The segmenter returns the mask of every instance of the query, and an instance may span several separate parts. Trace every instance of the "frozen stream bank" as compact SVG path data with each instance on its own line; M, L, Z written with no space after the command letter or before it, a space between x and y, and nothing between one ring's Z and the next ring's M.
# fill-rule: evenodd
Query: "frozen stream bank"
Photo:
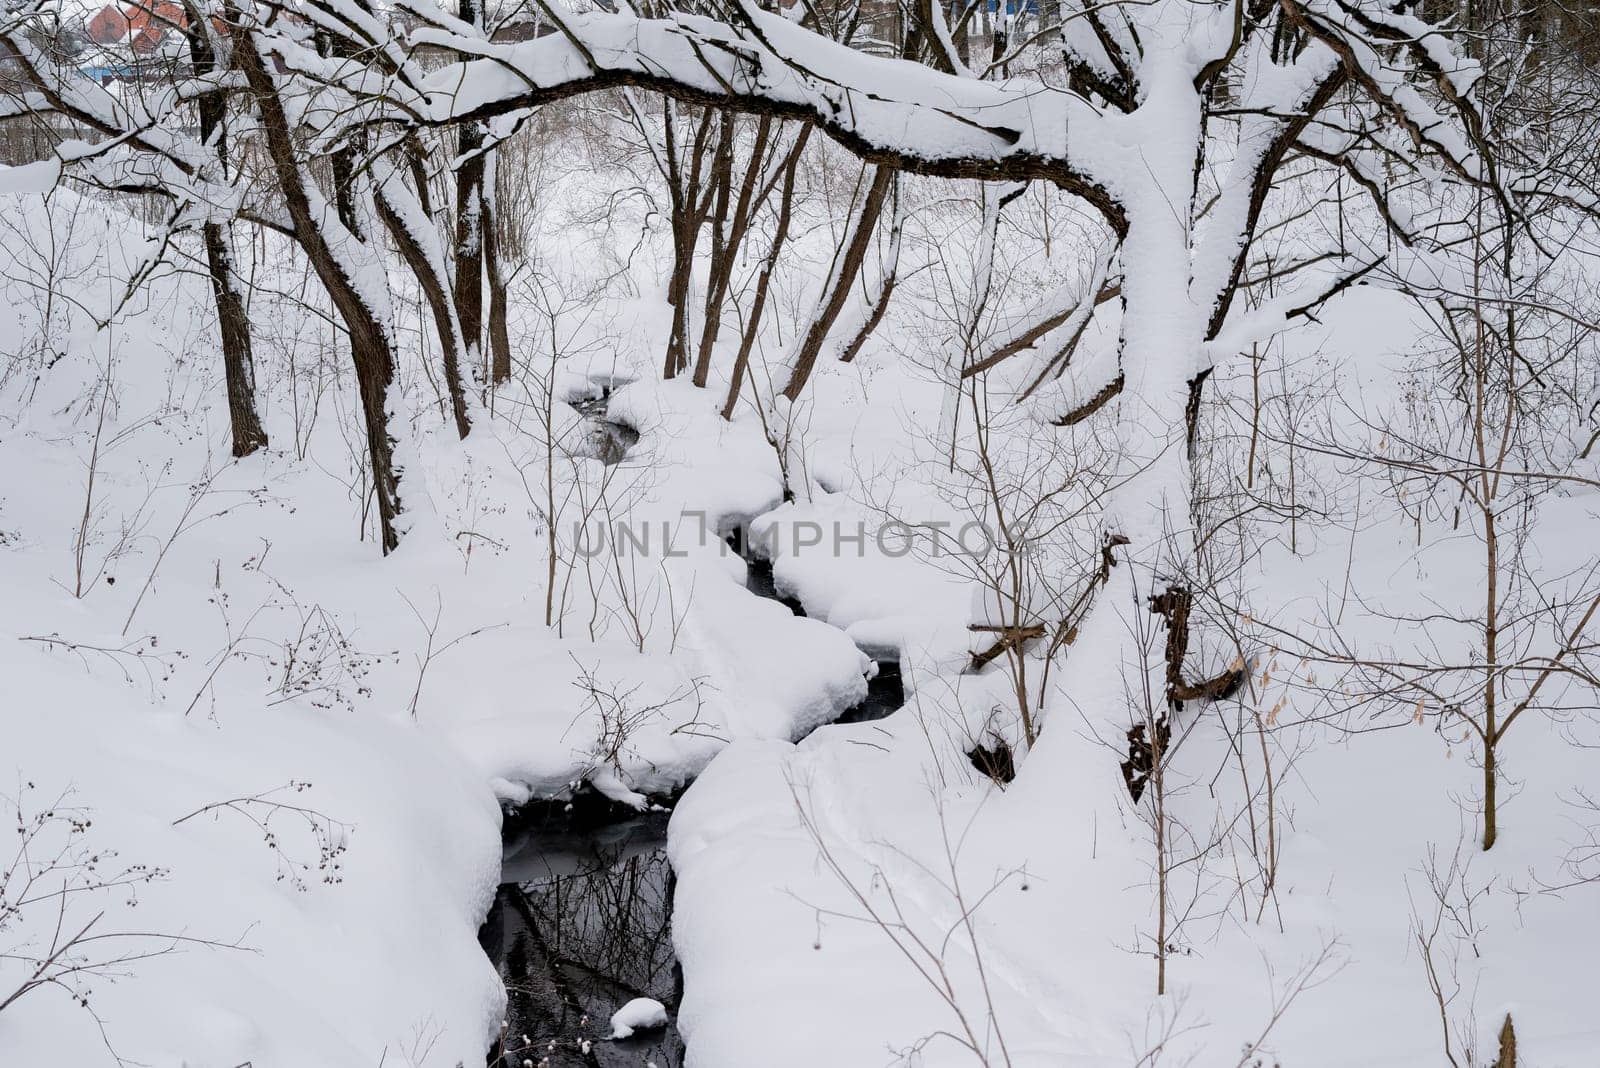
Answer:
M480 942L507 986L506 1028L501 1040L488 1056L491 1068L531 1064L547 1068L677 1068L684 1062L684 1044L675 1027L683 980L671 942L673 876L666 852L668 810L639 813L586 790L570 802L533 802L508 815L504 825L504 856L501 885L480 933ZM880 662L865 700L842 715L840 722L860 722L886 717L904 702L898 662ZM669 1025L616 1041L609 1039L611 1013L638 996L652 998L667 1007ZM750 561L748 589L777 601L770 562Z

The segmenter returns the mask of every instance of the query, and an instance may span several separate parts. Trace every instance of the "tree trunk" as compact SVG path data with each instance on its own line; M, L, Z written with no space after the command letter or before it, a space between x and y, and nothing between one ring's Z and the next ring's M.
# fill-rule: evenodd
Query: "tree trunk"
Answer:
M958 57L963 65L971 67L971 48L970 41L972 16L976 8L977 0L967 0L957 17L956 25L951 30Z
M1485 528L1486 572L1485 654L1483 745L1484 800L1483 805L1484 824L1482 846L1485 851L1492 849L1497 839L1497 749L1499 728L1497 698L1498 670L1498 613L1499 607L1498 584L1498 530L1491 500L1483 509Z
M883 275L877 296L870 304L868 314L853 338L844 346L839 355L840 362L848 363L853 361L867 340L880 326L897 285L899 260L904 221L904 208L897 182L893 192L895 203L889 235L889 244L883 260Z
M704 108L686 159L680 149L674 106L668 101L666 108L664 151L672 212L673 262L667 297L673 313L662 377L671 379L689 367L689 311L694 253L709 204L703 204L700 185L705 148L715 114L714 109Z
M476 366L482 352L483 322L483 284L485 265L485 231L489 221L484 218L482 190L486 165L482 149L485 133L484 124L474 122L462 125L458 131L457 158L466 160L456 168L456 220L454 302L466 348L465 358L468 366ZM464 19L471 7L463 2L461 11Z
M1060 0L1040 0L1039 7L1039 29L1045 36L1043 40L1047 43L1059 34L1059 30L1061 19L1061 7Z
M693 231L683 219L675 217L672 224L674 263L669 283L667 299L672 311L672 319L663 367L663 378L672 379L688 367L688 295L690 288L694 241Z
M1182 679L1182 657L1188 648L1188 586L1193 580L1195 551L1190 458L1184 442L1190 385L1202 351L1208 312L1188 289L1193 274L1189 222L1194 186L1193 159L1202 134L1197 97L1189 86L1164 86L1160 103L1173 118L1171 136L1145 150L1147 165L1128 201L1143 209L1130 214L1121 256L1124 266L1122 332L1118 357L1124 384L1118 399L1115 433L1118 476L1105 504L1106 578L1080 626L1063 671L1075 694L1092 695L1088 731L1106 739L1125 735L1131 703L1142 719L1145 699L1171 702ZM1032 754L1020 773L1048 783L1072 776L1073 747L1082 743L1077 723L1053 724L1048 717Z
M363 410L371 474L379 512L381 550L386 554L398 547L399 537L396 521L401 511L400 470L394 460L394 442L389 432L387 403L395 369L388 330L364 301L322 228L341 225L312 207L312 195L320 196L302 168L274 75L262 57L243 14L232 0L227 1L229 24L242 28L233 35L235 58L248 83L259 112L264 143L296 237L345 324ZM348 256L361 247L353 234L340 235L341 252ZM354 216L354 187L346 184L344 189Z
M213 294L218 314L232 434L232 454L236 457L244 457L267 445L268 439L259 419L255 404L255 386L248 316L236 285L226 231L221 223L207 223L202 227Z
M218 316L232 435L232 455L243 458L269 443L256 408L252 350L247 312L237 286L227 229L223 223L207 222L202 230L214 300ZM186 0L185 35L195 76L206 76L216 71L217 63L205 12L195 0ZM222 94L207 94L196 100L202 143L211 144L225 175L229 167L225 126L226 100Z
M441 250L434 244L432 257L408 226L405 216L390 201L390 197L404 193L403 189L393 189L389 183L399 183L399 175L392 175L380 189L376 201L380 217L401 255L416 278L429 304L440 342L444 374L459 438L466 438L471 428L467 406L461 364L463 333L448 291L448 280L442 275L445 267Z
M489 332L490 356L486 379L494 386L508 380L511 374L509 345L505 325L505 297L499 271L495 238L494 147L486 148L488 132L484 122L464 123L458 130L456 181L456 222L454 304L466 346L465 362L475 367L483 352L484 332L483 292L486 281L490 289ZM479 0L459 0L458 18L482 32L484 28L483 5Z
M487 162L484 183L483 209L484 261L490 301L488 328L491 359L491 383L498 385L511 379L512 366L507 324L507 299L500 264L499 236L497 226L498 189L496 183L497 160L491 155Z
M761 116L740 187L739 194L729 220L729 201L732 187L733 137L731 117L724 134L725 154L719 144L719 157L715 160L717 189L713 226L713 252L710 277L705 303L704 320L694 376L695 385L704 387L708 382L712 350L720 330L722 306L730 286L739 251L752 215L759 205L754 203L756 185L765 165L772 122L770 116Z
M757 281L752 307L746 322L740 346L730 378L729 389L721 414L725 420L732 418L748 366L750 353L759 331L771 277L791 225L795 179L799 162L808 139L811 127L801 129L785 160L777 221L772 244Z
M792 401L798 400L813 370L829 331L842 310L866 257L875 227L894 181L896 170L888 166L877 166L862 205L856 216L822 298L822 304L813 317L799 347L789 380L782 393Z

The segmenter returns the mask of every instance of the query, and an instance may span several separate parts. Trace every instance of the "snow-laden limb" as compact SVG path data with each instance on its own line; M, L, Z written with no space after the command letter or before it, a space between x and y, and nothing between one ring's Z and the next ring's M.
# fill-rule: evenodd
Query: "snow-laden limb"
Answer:
M1280 67L1258 62L1243 96L1238 149L1200 233L1191 284L1198 303L1210 308L1206 335L1215 336L1225 320L1244 271L1255 226L1283 159L1299 137L1346 83L1346 74L1330 52L1311 48L1291 65Z
M428 26L411 33L412 42L458 53L464 60L428 75L427 114L437 124L486 117L602 88L628 86L659 90L680 98L813 123L864 159L914 173L996 180L1037 178L1073 191L1114 217L1120 212L1098 176L1077 167L1068 143L1093 132L1097 113L1087 100L1029 80L987 82L941 73L914 62L868 55L819 36L778 16L743 7L731 23L686 14L667 19L640 19L626 14L561 15L562 32L523 43L485 43Z
M1484 150L1481 116L1471 94L1482 73L1478 64L1450 45L1445 32L1391 6L1369 0L1328 0L1310 3L1285 3L1284 9L1294 24L1336 55L1348 77L1363 87L1369 100L1393 118L1409 134L1418 152L1433 154L1467 181L1499 183L1494 154ZM1431 79L1455 117L1444 115L1416 86L1422 76Z
M1425 26L1389 0L1287 0L1283 5L1193 5L1172 0L1066 12L1089 29L1063 37L1073 78L1065 90L1032 78L981 80L944 56L943 69L857 51L744 0L726 0L715 18L682 14L643 19L629 12L576 14L542 4L557 32L524 43L489 41L478 25L414 0L405 9L420 25L403 35L362 0L318 0L297 20L271 4L229 3L236 40L234 63L248 76L294 228L362 344L392 352L389 287L370 242L385 204L368 166L429 128L478 124L577 94L608 88L645 88L696 104L796 121L820 129L880 170L1001 182L1045 181L1082 198L1119 240L1122 316L1117 373L1088 395L1094 412L1111 409L1118 458L1104 524L1108 540L1138 573L1131 586L1145 599L1184 589L1192 570L1190 462L1201 390L1244 273L1262 208L1295 149L1364 174L1324 112L1361 131L1387 117L1410 137L1407 159L1434 158L1465 181L1501 188L1473 98L1478 69L1454 55L1445 31ZM192 144L145 134L145 121L89 94L71 105L187 180ZM1215 197L1202 205L1198 180L1221 146L1210 130L1225 80L1237 99L1238 140ZM388 210L426 275L439 276L416 212ZM336 205L323 202L305 167L319 155L345 170ZM956 390L973 341L970 332L945 371ZM420 48L455 60L429 74L414 57ZM1079 303L1060 322L1080 330L1094 308ZM992 232L1004 203L986 193L984 226ZM388 382L389 356L373 356L375 381ZM447 348L471 345L446 321ZM793 401L804 378L802 365L786 391ZM369 417L380 404L376 387L367 398ZM1281 48L1284 33L1298 34L1296 47ZM1365 187L1382 202L1388 191L1376 184ZM1181 664L1159 673L1172 683Z
M82 175L91 183L112 189L153 192L229 210L233 201L222 183L210 181L207 166L210 155L197 139L178 131L175 112L190 96L169 90L145 99L131 94L125 100L73 69L66 68L41 49L33 30L42 8L0 19L0 44L8 48L11 68L29 88L1 102L0 107L9 116L54 115L68 119L98 136L97 143L68 138L56 146L55 154L60 170ZM237 87L233 80L220 80L207 88Z
M10 49L9 61L52 111L72 118L112 141L129 145L162 161L172 175L180 181L199 172L207 159L196 141L167 127L164 122L184 97L170 89L149 101L131 95L127 100L109 92L75 70L66 68L42 50L32 34L34 24L45 13L42 5L26 13L9 13L0 23L0 40Z
M64 119L90 134L90 139L68 137L55 144L53 152L58 179L109 191L149 194L168 200L178 208L170 225L177 229L193 229L238 218L284 233L293 225L275 201L243 197L236 175L228 175L219 160L218 147L197 136L192 124L194 104L208 95L231 96L246 90L243 72L226 68L166 83L141 84L141 93L115 93L73 67L64 65L41 48L35 29L48 8L37 4L0 20L0 44L10 50L11 71L18 81L0 101L0 116L13 118ZM45 173L40 163L30 179L41 182Z
M963 379L981 374L1012 356L1030 349L1050 338L1065 338L1050 357L1035 361L1036 365L1018 399L1026 399L1051 377L1058 377L1071 359L1097 308L1118 299L1121 294L1121 281L1112 274L1117 252L1114 247L1102 250L1093 263L1087 284L1065 285L1022 318L1030 325L1009 334L985 356L961 370Z
M1262 302L1245 313L1230 318L1227 327L1217 337L1206 341L1207 360L1221 361L1256 344L1262 344L1279 335L1299 318L1313 316L1316 310L1334 296L1365 278L1380 264L1381 260L1362 260L1356 257L1339 258L1331 269L1309 269L1304 282Z

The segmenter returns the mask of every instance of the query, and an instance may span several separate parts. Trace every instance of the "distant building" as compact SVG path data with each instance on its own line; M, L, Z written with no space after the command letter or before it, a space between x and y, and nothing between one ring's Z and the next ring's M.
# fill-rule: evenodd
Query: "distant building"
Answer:
M169 0L134 0L125 4L104 6L86 22L86 33L93 43L107 49L128 49L135 58L156 55L170 32L180 34L187 21L182 6Z

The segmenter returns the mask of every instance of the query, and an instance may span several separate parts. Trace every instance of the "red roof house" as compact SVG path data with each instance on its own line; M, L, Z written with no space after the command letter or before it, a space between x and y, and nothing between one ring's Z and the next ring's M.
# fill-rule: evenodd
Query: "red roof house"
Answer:
M179 32L186 23L183 7L171 0L134 0L120 6L106 5L87 22L86 29L91 40L102 46L129 46L137 55L150 55L158 49L169 32Z

